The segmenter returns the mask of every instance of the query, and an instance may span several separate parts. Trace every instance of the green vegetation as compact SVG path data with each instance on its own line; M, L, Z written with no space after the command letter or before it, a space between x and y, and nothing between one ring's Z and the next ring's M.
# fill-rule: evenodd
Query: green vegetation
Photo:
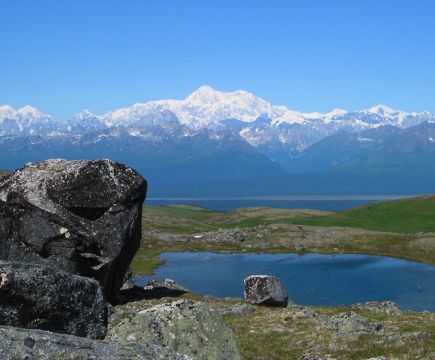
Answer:
M370 322L380 322L383 327L382 334L375 334L361 335L356 339L334 339L333 335L330 330L317 326L306 316L293 308L283 309L257 308L255 313L243 316L227 315L226 320L235 332L239 348L244 359L262 360L283 359L297 359L310 349L312 353L321 355L326 359L367 359L379 356L385 356L392 359L432 359L435 354L435 318L434 313L429 314L409 312L398 315L389 315L357 310L355 311L363 316ZM347 311L345 308L330 308L312 307L318 316L329 316ZM413 331L416 336L400 335L396 337L391 336L392 340L388 340L388 334L409 334ZM427 335L418 336L416 332Z
M338 213L331 213L309 210L293 210L262 208L253 208L239 209L228 212L220 212L188 205L156 206L145 206L143 213L143 230L144 236L141 247L132 264L133 270L138 273L150 274L164 262L158 257L162 252L175 251L248 252L287 253L358 253L389 256L435 264L435 235L431 231L435 232L435 196L376 203Z
M342 226L398 233L406 233L435 232L435 196L429 196L392 201L388 201L371 204L345 211L318 217L299 219L294 220L295 223L306 225L321 226Z
M238 209L228 212L222 212L189 205L171 205L167 206L144 206L142 223L145 231L160 231L172 233L193 233L238 227L244 228L273 223L288 223L292 219L325 215L330 213L313 210L295 210L264 208L252 208Z
M191 206L179 205L157 207L145 205L143 213L143 243L132 265L135 272L151 274L156 267L162 264L159 254L168 251L257 252L280 253L359 253L392 256L435 264L435 196L377 203L338 213L329 213L307 210L288 210L264 208L239 209L228 212L220 212ZM330 329L320 326L314 319L336 315L348 310L343 308L312 307L316 314L314 318L298 307L278 308L256 307L256 312L245 315L226 315L225 320L234 331L243 359L297 359L307 353L320 355L327 359L366 359L378 356L385 356L392 359L435 359L435 313L405 312L401 314L388 314L354 310L371 322L382 323L382 330L378 333L363 334L355 339L338 339ZM238 301L202 297L196 294L187 294L182 297L208 302L212 308L229 308ZM150 306L172 299L161 299L132 303L136 314L141 306Z
M255 306L255 312L243 315L239 314L231 314L224 317L226 322L234 331L238 346L244 359L251 360L275 360L282 359L297 360L303 355L309 353L318 355L325 359L344 360L354 360L367 359L378 356L384 356L391 359L426 360L435 358L435 313L413 312L408 311L400 314L391 314L355 309L353 311L364 317L369 323L381 323L381 329L378 333L364 334L357 337L337 337L332 330L319 325L317 319L330 317L350 310L343 307L292 307L282 308ZM124 319L134 316L142 310L163 303L167 303L181 298L207 302L212 309L229 309L238 304L245 304L240 300L233 300L205 297L192 293L188 293L177 298L170 298L152 299L129 303L114 307L114 311L117 315L109 326L113 327Z

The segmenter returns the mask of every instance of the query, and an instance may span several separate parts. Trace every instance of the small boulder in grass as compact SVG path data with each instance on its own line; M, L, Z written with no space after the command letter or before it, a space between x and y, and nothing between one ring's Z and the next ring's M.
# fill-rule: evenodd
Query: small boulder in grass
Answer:
M244 278L245 292L244 290L245 299L252 304L256 305L277 306L285 307L288 303L288 297L285 289L281 282L276 276L266 275L252 275Z

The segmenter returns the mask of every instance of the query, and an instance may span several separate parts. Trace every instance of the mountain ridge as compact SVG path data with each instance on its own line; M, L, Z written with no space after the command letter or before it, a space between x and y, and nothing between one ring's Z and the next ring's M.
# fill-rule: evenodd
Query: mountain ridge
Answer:
M406 117L427 117L435 122L435 116L427 111L417 112L407 112L391 108L383 104L379 104L367 109L351 111L336 108L327 113L315 112L306 113L291 109L283 105L275 105L249 92L242 90L238 90L231 92L223 92L215 90L209 86L203 85L183 100L166 99L149 101L145 103L137 103L125 108L121 108L98 115L87 109L82 110L66 121L56 121L60 124L76 119L96 118L101 120L108 127L128 124L147 114L156 113L163 110L172 111L179 119L181 123L196 126L200 125L205 126L211 123L233 118L249 124L261 117L268 117L273 125L288 124L300 124L305 122L323 120L325 123L342 119L360 119L366 116L377 116L378 120L389 119L397 124L406 126ZM6 119L12 119L30 117L36 120L43 118L54 118L51 116L43 113L33 106L27 105L17 110L8 105L1 105L0 110L0 123Z
M401 128L405 128L424 122L435 122L435 115L425 112L405 112L380 104L367 109L352 112L337 108L327 113L314 112L304 113L279 105L274 105L255 95L243 90L238 90L231 92L220 92L208 86L202 86L183 100L156 100L145 103L138 103L126 108L122 108L99 115L87 110L82 110L70 119L59 121L29 105L17 110L7 105L0 106L0 136L28 135L38 133L50 136L56 136L64 134L81 134L91 131L102 131L109 128L122 126L130 129L130 135L143 136L150 140L153 127L173 128L172 136L192 135L204 128L218 129L229 128L238 133L243 139L273 160L280 162L285 168L292 159L317 142L342 130L354 133L382 126L391 125ZM176 129L180 129L180 125L189 130L176 135Z
M303 113L291 110L284 106L275 106L252 94L242 90L226 93L203 86L183 100L157 100L98 115L85 108L70 119L61 122L29 105L17 110L9 106L0 106L0 167L7 168L17 167L28 161L37 161L50 157L85 158L110 157L135 167L155 181L169 178L177 183L216 179L249 179L285 176L286 173L307 173L336 172L338 177L347 172L390 170L402 175L405 164L410 169L422 171L427 167L426 161L434 161L432 142L435 138L435 115L426 112L412 113L397 110L385 105L379 105L363 110L351 112L336 108L328 113ZM377 141L389 142L393 133L398 133L395 142L388 147L381 147ZM407 159L408 164L401 162L401 157ZM261 180L255 188L261 188Z

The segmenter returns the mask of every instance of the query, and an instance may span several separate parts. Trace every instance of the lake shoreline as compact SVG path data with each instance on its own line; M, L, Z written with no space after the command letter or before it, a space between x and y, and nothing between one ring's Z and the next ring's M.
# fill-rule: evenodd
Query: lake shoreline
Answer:
M435 306L432 301L435 296L434 287L435 267L421 263L395 258L373 255L349 254L322 254L312 253L308 254L280 253L273 254L259 253L222 253L185 251L187 252L165 252L158 258L166 263L156 269L155 277L172 279L191 290L204 296L211 296L220 298L235 297L243 297L243 278L253 274L264 274L278 276L288 291L290 298L298 304L309 306L344 306L362 302L390 300L398 304L402 310L425 311L435 311ZM132 279L137 286L143 286L153 277L136 274ZM358 282L358 291L353 285Z

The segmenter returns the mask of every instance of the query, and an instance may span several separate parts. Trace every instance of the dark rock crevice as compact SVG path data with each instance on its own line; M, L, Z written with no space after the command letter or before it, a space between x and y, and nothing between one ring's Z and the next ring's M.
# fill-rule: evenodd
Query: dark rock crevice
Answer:
M124 165L108 160L82 161L69 161L56 159L30 164L14 172L0 183L0 224L0 259L48 265L79 275L93 277L99 281L107 299L111 300L122 285L124 275L140 244L141 234L141 215L147 187L145 180L134 170Z

